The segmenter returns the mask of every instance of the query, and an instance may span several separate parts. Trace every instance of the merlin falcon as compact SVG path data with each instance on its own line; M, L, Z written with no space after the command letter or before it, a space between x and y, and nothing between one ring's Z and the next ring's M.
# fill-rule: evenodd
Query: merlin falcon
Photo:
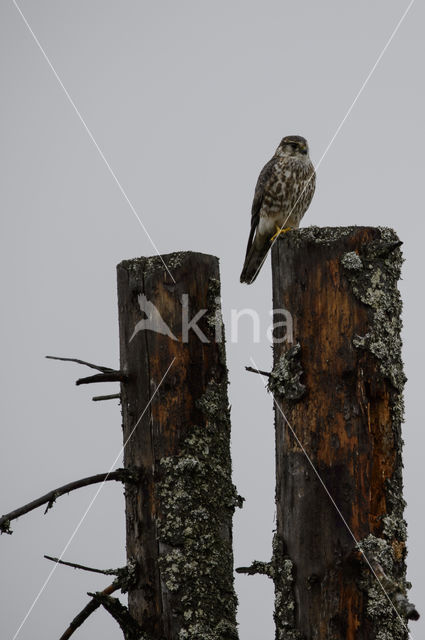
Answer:
M251 226L243 269L240 278L240 282L249 284L254 281L260 269L273 242L280 234L299 227L300 222L311 202L315 189L315 182L316 178L314 168L309 157L308 145L306 139L297 135L283 137L272 159L265 165L260 174L256 185L252 207L251 218Z

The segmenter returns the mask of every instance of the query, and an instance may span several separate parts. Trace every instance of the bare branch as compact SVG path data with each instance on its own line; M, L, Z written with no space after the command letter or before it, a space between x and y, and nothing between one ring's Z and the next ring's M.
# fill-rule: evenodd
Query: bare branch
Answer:
M114 371L114 369L107 367L90 363L89 362L74 358L61 357L53 356L44 356L48 359L56 360L61 361L72 362L86 366L97 370L105 373Z
M118 598L114 598L101 592L99 593L88 593L93 599L104 607L117 622L123 632L125 640L140 640L143 636L142 629L136 620L132 617L127 608L122 604Z
M246 366L245 369L246 371L262 375L268 377L272 376L271 375L271 372L267 372L262 370L259 370L255 368L248 366Z
M119 399L121 398L121 394L119 392L118 394L114 394L99 396L95 396L91 399L96 402L98 401L101 401L113 399Z
M63 361L68 362L72 362L86 366L101 372L100 374L79 379L76 381L76 385L86 384L100 382L111 382L118 381L123 382L128 378L122 371L84 361L80 359L52 356L45 356L48 359Z
M45 513L52 507L57 498L72 491L88 485L109 481L129 482L134 479L134 474L130 471L126 469L119 469L117 470L88 477L69 483L51 491L37 499L19 508L4 515L0 519L0 533L13 533L10 529L10 522L15 519L37 508L42 505L47 503Z
M86 571L91 572L107 575L118 575L122 573L123 569L106 569L106 570L94 568L83 565L70 562L64 561L56 557L52 557L48 555L44 555L44 559L45 558L59 564Z
M87 377L78 379L76 382L77 386L84 384L96 383L105 382L122 382L126 380L127 376L122 371L116 370L111 370L110 372L102 373Z
M73 634L87 619L94 611L100 607L101 603L93 598L80 612L71 622L69 626L62 635L59 640L68 640ZM120 585L119 581L115 581L101 592L104 596L108 596L119 589Z

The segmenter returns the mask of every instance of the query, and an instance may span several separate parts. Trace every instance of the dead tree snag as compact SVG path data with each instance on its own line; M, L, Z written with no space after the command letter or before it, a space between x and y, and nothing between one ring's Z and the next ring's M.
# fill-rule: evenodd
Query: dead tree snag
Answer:
M397 287L402 259L397 236L391 229L358 227L321 229L312 227L291 232L274 244L272 255L274 309L287 309L293 316L293 342L276 342L274 348L274 368L268 381L275 398L277 528L274 553L277 639L329 640L404 640L408 637L406 621L419 615L406 598L406 524L403 518L401 435L404 377L401 356L401 301ZM277 328L275 338L282 337L282 330ZM330 497L320 482L318 474L329 492Z
M125 467L143 470L139 485L127 487L126 494L127 547L128 561L136 564L136 583L129 588L129 611L150 638L228 640L237 638L235 619L236 600L233 588L232 516L238 497L231 482L230 425L227 392L227 375L222 334L218 259L212 256L189 252L162 256L175 277L173 282L158 257L129 260L118 264L118 289L121 367L127 379L121 386Z

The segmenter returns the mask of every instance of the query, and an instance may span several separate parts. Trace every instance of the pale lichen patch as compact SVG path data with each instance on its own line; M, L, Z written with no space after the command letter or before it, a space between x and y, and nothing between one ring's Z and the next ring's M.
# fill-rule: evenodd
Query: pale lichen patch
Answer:
M301 383L301 377L303 372L299 358L301 347L299 343L294 345L280 357L270 374L269 381L267 387L270 392L275 396L284 398L288 400L297 401L303 397L306 391L305 385Z
M385 488L387 512L382 523L382 537L369 536L360 543L367 557L376 560L382 567L386 575L386 591L391 590L395 584L398 590L392 598L398 598L409 586L405 579L406 525L403 515L404 510L401 449L402 445L401 432L404 406L402 393L405 381L401 352L402 346L401 335L402 323L401 319L402 303L397 284L400 277L403 260L398 237L392 229L379 227L379 237L363 246L359 252L362 268L353 268L357 262L350 251L340 259L353 293L368 308L369 330L362 336L353 336L353 344L356 348L369 350L378 360L380 374L391 382L390 395L391 426L393 434L393 442L398 445L394 453L396 458L392 477L387 479ZM387 596L370 568L364 565L362 588L367 592L367 612L378 640L404 640L407 636L407 631Z
M363 264L361 259L358 253L354 251L345 253L341 260L342 266L346 269L357 271L363 268Z
M405 380L401 356L401 348L402 344L400 334L402 326L401 317L402 302L397 286L400 276L403 259L399 247L400 242L396 234L392 229L384 228L379 228L380 238L365 245L359 255L353 251L345 253L341 259L341 263L344 268L354 295L370 308L370 330L363 336L354 336L353 343L355 347L370 350L378 360L382 375L390 379L396 389L402 390Z
M292 236L295 240L296 244L300 245L301 243L305 244L305 241L309 241L315 244L330 245L334 242L338 241L342 238L350 235L358 228L354 226L344 227L320 227L313 225L312 226L295 230L297 231Z
M161 507L161 518L158 524L159 541L166 551L160 556L160 569L163 582L171 597L172 607L176 616L180 618L179 640L236 640L237 636L235 613L237 601L233 586L233 559L231 541L231 521L234 510L240 501L231 479L230 438L230 423L226 384L212 381L197 404L205 418L205 425L193 425L189 435L182 444L180 456L165 457L161 461L161 478L158 484L158 491Z
M273 540L273 554L272 558L273 576L275 592L275 601L274 618L276 631L275 640L303 640L304 636L296 629L296 618L294 584L294 567L293 563L289 557L283 553L284 544L276 534Z
M394 553L394 549L388 540L370 535L360 542L359 546L372 566L380 566L380 575L367 564L363 563L360 585L367 595L366 608L366 614L373 626L375 633L374 637L384 640L406 640L408 636L406 612L414 609L413 605L409 604L406 598L406 592L410 587L410 583L406 582L404 578L398 575L397 566L397 560Z
M164 263L169 270L177 268L184 264L187 258L192 252L186 251L182 251L180 252L176 252L159 256L152 256L145 259L144 273L147 274L151 273L159 269L161 270L165 270Z

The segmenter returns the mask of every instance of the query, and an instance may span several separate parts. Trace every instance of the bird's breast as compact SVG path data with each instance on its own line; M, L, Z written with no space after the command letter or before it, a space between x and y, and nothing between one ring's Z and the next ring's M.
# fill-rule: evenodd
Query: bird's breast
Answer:
M294 162L283 159L276 163L273 174L270 179L264 193L263 203L260 213L260 218L268 219L264 226L274 228L275 224L289 226L298 227L300 221L310 203L314 190L314 168L310 162Z

